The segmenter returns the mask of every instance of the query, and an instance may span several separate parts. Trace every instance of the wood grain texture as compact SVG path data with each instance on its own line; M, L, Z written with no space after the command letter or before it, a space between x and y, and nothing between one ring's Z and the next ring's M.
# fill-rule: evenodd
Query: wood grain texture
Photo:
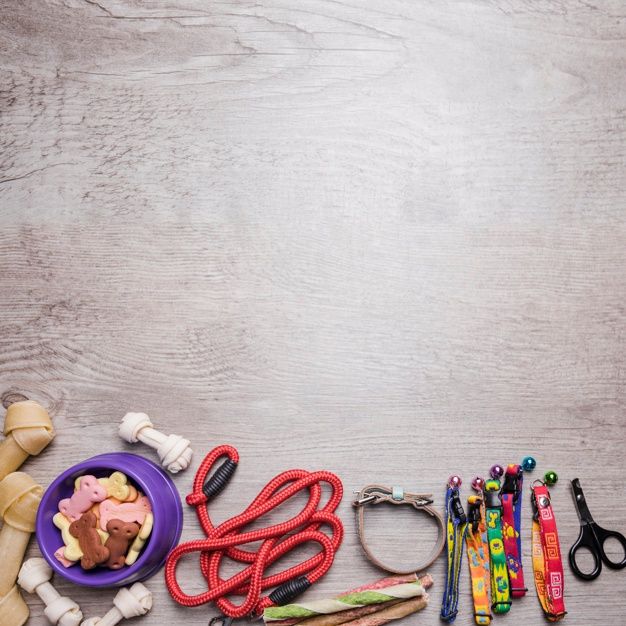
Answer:
M24 467L45 484L70 464L105 450L131 449L116 436L116 423L127 410L147 411L158 425L191 438L197 452L191 469L175 481L185 495L201 458L215 443L237 445L243 458L233 484L214 505L216 519L238 512L274 474L290 467L329 468L344 479L346 541L331 572L308 596L331 594L379 576L359 552L348 493L373 480L433 492L442 503L445 479L454 471L469 479L492 465L536 454L541 472L555 468L562 478L553 495L564 549L571 545L579 529L566 480L579 475L597 521L609 528L626 529L624 490L626 377L625 22L624 3L526 0L435 2L408 0L197 1L30 0L2 2L0 158L0 393L16 392L46 403L59 434L47 452ZM622 624L626 574L607 570L593 586L566 578L568 625ZM206 624L212 609L185 610L171 602L159 574L148 583L155 594L155 608L142 624ZM408 512L395 519L377 511L371 527L389 558L406 558L394 537L429 530ZM57 580L61 590L79 601L86 616L103 615L115 593L73 588ZM532 592L497 623L543 624L540 608ZM433 569L432 606L409 623L437 625L443 570L441 561ZM472 622L468 578L464 572L460 624ZM202 589L192 561L183 567L191 593ZM185 539L200 536L193 512L185 511ZM29 596L33 625L46 623L39 600Z

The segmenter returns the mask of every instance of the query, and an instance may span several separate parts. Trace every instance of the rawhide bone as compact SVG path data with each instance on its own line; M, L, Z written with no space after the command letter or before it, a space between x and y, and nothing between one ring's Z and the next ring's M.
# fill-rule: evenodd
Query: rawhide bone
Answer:
M44 490L28 474L21 472L12 472L0 481L0 517L4 521L0 533L0 555L2 562L0 569L0 626L20 626L28 619L29 611L15 583L30 536L34 531L36 513Z
M30 455L38 455L51 442L55 435L49 413L39 404L31 399L12 403L7 409L4 424L4 432L5 438L0 444L0 480L20 467Z
M44 614L52 624L62 626L78 626L83 618L83 615L78 604L69 598L61 596L51 583L52 570L43 558L31 558L24 562L19 572L17 583L28 593L36 593L46 606Z
M176 473L187 468L191 462L192 452L189 440L174 434L166 435L155 429L148 415L144 413L129 412L125 415L119 428L119 434L121 438L130 443L135 443L139 441L155 449L161 462L162 467L172 473Z
M128 619L146 614L152 607L152 593L141 583L136 583L128 588L122 588L116 595L113 600L114 606L102 618L96 617L90 618L82 622L81 626L114 626L123 619Z

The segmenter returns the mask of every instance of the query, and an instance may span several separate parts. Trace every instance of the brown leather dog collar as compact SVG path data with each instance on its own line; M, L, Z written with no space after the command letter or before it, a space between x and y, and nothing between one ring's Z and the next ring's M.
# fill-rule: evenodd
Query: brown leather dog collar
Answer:
M407 574L424 570L432 564L440 554L444 546L445 540L445 532L443 519L440 513L432 505L432 494L418 494L408 493L398 487L391 488L376 484L370 484L361 489L353 503L356 509L358 535L365 554L372 563L381 569L396 574ZM431 553L424 562L408 570L390 566L382 562L373 555L366 541L364 527L365 509L367 505L375 505L382 503L387 503L395 505L411 505L418 511L426 513L436 520L438 527L438 536L437 541Z

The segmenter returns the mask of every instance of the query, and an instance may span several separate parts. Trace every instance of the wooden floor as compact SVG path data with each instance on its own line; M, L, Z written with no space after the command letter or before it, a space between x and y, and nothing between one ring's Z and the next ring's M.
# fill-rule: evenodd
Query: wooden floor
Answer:
M353 490L374 481L432 493L441 507L447 476L456 471L465 478L464 497L473 475L533 453L539 462L534 478L553 468L562 478L552 492L564 551L579 533L568 480L579 476L596 519L607 527L626 531L623 467L626 461L626 88L626 12L623 2L513 0L434 2L423 0L289 0L227 1L10 0L3 3L0 141L0 394L21 393L48 405L59 434L49 450L23 467L45 485L69 465L103 451L131 449L116 436L116 423L127 410L146 411L160 427L189 437L196 451L192 467L175 481L184 496L201 459L215 444L230 442L243 457L234 482L211 508L218 520L241 510L272 475L291 467L334 470L347 490L341 510L347 537L331 571L306 597L334 594L381 575L365 561L358 545L350 503ZM568 625L623 625L626 572L605 571L595 584L582 584L566 569ZM372 521L372 542L390 560L428 549L429 530L415 515L379 512ZM141 625L206 624L213 608L182 609L169 598L160 573L147 583L155 595L154 609ZM86 616L103 615L115 593L73 588L57 579L60 589L80 602ZM534 591L495 624L544 624ZM427 611L403 623L436 625L442 590L443 562L431 567L436 582ZM468 577L464 567L459 625L472 624ZM190 593L203 589L192 560L181 569ZM524 562L530 573L528 496L524 498ZM185 511L185 539L202 535L192 511ZM33 625L46 623L39 600L29 596Z

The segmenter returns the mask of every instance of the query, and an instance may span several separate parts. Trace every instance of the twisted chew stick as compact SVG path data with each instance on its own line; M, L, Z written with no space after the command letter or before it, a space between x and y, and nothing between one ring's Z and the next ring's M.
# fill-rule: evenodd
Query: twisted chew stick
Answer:
M298 626L334 626L343 625L372 614L377 614L384 609L406 602L406 600L396 599L380 604L359 607L340 612L332 615L322 615L315 617L306 619L298 622ZM426 589L432 586L433 582L432 578L429 574L425 574L419 579L423 588ZM422 597L428 599L428 595L424 593ZM279 623L273 623L272 626L278 626ZM411 577L406 575L401 578Z
M424 608L428 605L428 594L423 595L392 605L370 615L366 616L344 623L343 626L380 626L394 620L400 619L416 612Z
M45 409L35 401L26 400L13 403L7 409L4 426L5 439L0 443L0 481L8 474L21 466L30 455L37 455L51 442L55 435L50 417Z
M264 619L269 626L290 626L296 623L300 626L331 626L344 623L360 616L369 614L379 610L384 606L397 603L408 598L424 594L424 589L432 586L432 578L426 574L419 580L415 574L411 574L384 578L348 591L332 599L296 603L288 605L268 608L264 613Z
M22 472L15 472L6 476L0 483L0 515L4 523L0 532L0 553L2 560L0 571L0 626L20 626L28 619L29 611L17 588L15 582L22 563L25 551L31 534L34 530L35 518L43 490L29 475Z

